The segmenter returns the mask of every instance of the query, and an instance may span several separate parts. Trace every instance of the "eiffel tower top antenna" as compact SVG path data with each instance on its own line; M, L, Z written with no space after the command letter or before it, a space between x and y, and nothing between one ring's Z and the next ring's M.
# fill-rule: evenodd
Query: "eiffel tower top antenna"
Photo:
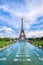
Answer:
M23 18L21 18L22 22L22 27L21 25L23 31Z

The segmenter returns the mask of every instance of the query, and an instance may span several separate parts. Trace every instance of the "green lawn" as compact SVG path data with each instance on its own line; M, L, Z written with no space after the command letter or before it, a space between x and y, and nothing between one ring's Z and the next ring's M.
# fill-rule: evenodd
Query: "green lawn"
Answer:
M2 47L7 46L13 43L14 42L4 41L0 41L0 48L4 48Z
M43 46L43 41L32 41L32 43L36 45Z

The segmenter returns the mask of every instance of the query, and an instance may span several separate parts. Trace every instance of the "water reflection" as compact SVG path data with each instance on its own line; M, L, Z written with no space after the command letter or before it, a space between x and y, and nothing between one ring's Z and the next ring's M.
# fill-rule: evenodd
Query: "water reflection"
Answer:
M35 64L39 65L43 65L43 50L39 48L34 46L31 44L27 42L22 42L24 41L20 42L16 42L16 44L14 44L0 51L0 65L27 65L25 64L30 65L28 64L33 65L34 62L34 65L37 65ZM25 63L24 64L24 62L25 62Z

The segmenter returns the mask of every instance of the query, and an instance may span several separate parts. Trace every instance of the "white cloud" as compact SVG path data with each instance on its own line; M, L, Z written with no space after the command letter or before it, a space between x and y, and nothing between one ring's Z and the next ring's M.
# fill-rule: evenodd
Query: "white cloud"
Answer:
M1 38L5 37L9 37L14 38L18 37L15 31L16 30L14 30L11 28L6 27L2 27L1 29L0 27L0 31L6 31L4 32L6 33L2 33L0 32L0 37L3 37Z
M0 37L3 38L3 34L1 33L0 32Z
M32 31L26 32L26 36L29 37L42 37L43 35L43 30L39 31L41 30L35 30L37 31Z
M0 33L0 37L2 38L7 37L14 38L19 37L15 34L17 33L7 33L3 34L5 33Z
M3 27L1 29L0 27L0 31L3 30L8 33L14 32L13 31L11 28Z

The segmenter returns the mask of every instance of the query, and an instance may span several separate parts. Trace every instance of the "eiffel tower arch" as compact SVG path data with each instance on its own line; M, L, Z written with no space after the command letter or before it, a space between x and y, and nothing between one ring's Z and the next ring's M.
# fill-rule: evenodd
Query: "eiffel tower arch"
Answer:
M19 37L19 41L24 40L26 40L26 37L23 26L23 18L21 18L21 29Z

